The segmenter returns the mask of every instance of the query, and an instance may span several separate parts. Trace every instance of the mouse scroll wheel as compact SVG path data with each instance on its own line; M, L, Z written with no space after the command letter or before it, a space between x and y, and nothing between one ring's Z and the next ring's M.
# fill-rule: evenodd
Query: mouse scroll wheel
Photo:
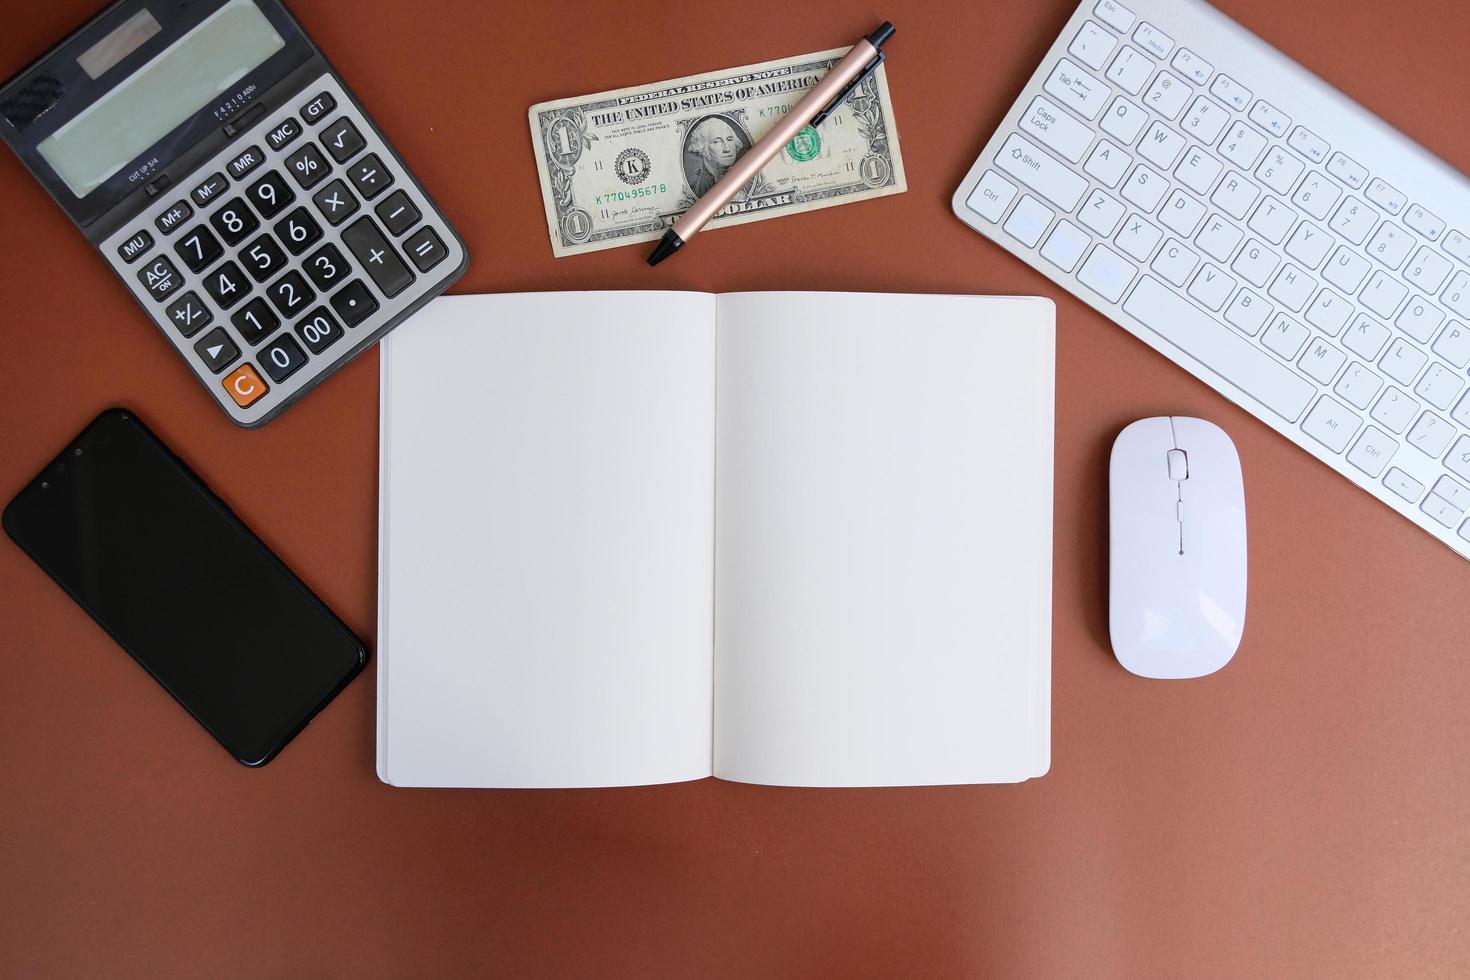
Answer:
M1189 476L1187 452L1179 449L1170 449L1167 454L1167 460L1169 479L1175 481L1187 480Z

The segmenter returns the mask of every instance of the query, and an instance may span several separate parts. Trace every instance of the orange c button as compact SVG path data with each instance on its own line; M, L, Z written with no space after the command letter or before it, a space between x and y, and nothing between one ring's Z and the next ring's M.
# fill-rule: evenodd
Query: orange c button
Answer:
M240 408L246 408L265 395L269 389L248 361L224 379L222 383L227 392Z

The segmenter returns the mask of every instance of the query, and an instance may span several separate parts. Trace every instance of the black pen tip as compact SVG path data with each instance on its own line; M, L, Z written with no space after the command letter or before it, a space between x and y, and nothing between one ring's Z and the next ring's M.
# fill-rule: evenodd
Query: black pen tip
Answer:
M885 21L882 25L869 35L866 39L875 49L880 49L883 44L894 34L896 29L890 22Z
M647 260L649 267L655 266L676 252L684 246L685 241L671 228L665 234Z

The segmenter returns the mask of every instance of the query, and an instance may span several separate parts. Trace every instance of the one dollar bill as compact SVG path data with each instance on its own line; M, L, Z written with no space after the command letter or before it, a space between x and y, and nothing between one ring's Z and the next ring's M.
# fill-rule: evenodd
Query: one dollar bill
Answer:
M717 182L725 169L800 101L804 94L847 52L844 48L532 106L530 125L553 252L558 257L660 239L672 222ZM711 228L803 212L903 192L906 181L885 73L881 66L819 128L806 127L709 223Z

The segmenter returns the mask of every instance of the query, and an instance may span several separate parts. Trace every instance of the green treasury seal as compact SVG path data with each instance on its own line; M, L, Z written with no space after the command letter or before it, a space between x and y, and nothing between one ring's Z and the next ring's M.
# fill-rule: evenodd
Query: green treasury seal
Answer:
M791 158L797 162L806 162L815 158L821 150L821 138L818 132L812 126L807 125L797 133L788 145L786 149Z

